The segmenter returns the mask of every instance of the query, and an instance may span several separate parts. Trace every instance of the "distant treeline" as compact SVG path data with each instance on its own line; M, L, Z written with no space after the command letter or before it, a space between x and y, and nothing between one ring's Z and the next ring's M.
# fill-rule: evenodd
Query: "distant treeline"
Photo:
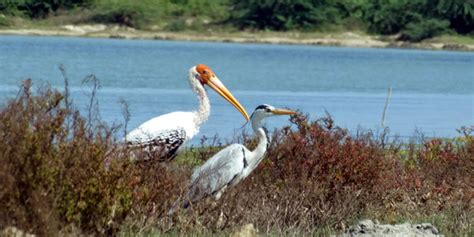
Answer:
M0 0L0 12L7 14L20 14L33 18L44 18L60 10L79 9L88 9L97 13L90 20L96 22L116 23L123 24L138 28L143 28L153 23L166 21L169 30L183 30L189 27L185 20L191 18L203 20L219 25L232 26L242 29L265 29L278 31L299 30L322 30L334 28L365 30L372 33L387 35L401 33L401 39L415 41L429 38L450 31L454 31L460 34L471 34L474 30L474 0L143 0L139 1L129 0Z

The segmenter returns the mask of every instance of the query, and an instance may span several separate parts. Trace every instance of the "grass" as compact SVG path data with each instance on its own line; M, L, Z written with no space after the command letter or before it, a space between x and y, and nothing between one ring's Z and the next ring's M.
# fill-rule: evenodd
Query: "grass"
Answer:
M440 36L432 38L433 39L426 40L426 42L443 43L465 44L467 44L474 45L474 38L473 36L469 36L454 34L446 34L441 36Z
M93 107L84 115L75 110L68 97L67 88L61 92L44 85L33 91L30 80L24 83L16 98L12 98L0 111L0 177L3 186L0 192L0 226L15 226L28 232L43 235L69 234L126 235L130 234L175 236L180 235L227 235L250 223L264 235L326 235L340 232L346 227L362 219L369 218L388 223L413 222L432 222L445 236L468 236L473 233L474 223L473 195L474 139L471 127L462 128L459 139L431 139L409 144L386 140L384 134L361 133L352 136L346 129L338 127L329 116L312 120L301 114L291 118L293 129L286 127L273 132L268 154L253 174L234 188L227 190L218 202L207 199L169 217L168 212L185 193L192 169L218 151L221 145L218 138L210 138L210 146L198 146L183 153L173 163L130 163L126 157L127 152L115 138L121 136L120 127L101 122ZM237 139L250 147L255 146L256 140L244 134ZM111 157L113 161L109 169L104 168L104 160ZM97 106L92 95L90 106Z

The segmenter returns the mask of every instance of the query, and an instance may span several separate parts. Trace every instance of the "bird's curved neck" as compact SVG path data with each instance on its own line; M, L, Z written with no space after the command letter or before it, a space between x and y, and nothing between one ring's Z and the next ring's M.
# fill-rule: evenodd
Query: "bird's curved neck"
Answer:
M248 158L249 168L252 170L263 160L265 153L267 149L268 143L269 142L267 136L265 129L263 127L263 120L258 120L256 121L252 121L252 127L256 135L258 140L258 144L256 148L252 151L252 154Z
M197 127L198 126L199 126L207 120L210 114L210 102L207 94L204 87L203 86L199 81L195 79L193 75L190 72L189 79L192 90L196 93L199 102L199 106L197 111L194 111L195 117L194 121Z

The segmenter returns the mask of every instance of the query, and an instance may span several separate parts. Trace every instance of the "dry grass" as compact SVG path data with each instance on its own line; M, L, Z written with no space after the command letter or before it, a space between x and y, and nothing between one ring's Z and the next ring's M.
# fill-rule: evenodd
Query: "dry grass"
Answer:
M311 122L302 114L292 118L295 129L285 128L274 132L267 157L253 174L235 188L228 190L218 202L208 199L168 217L168 211L185 192L192 166L210 157L217 149L210 147L195 149L182 155L181 162L167 163L131 163L115 158L108 170L104 168L104 158L109 157L123 157L117 137L119 128L102 123L96 115L94 95L91 99L89 114L84 116L73 108L66 93L56 91L46 86L33 93L30 81L26 81L16 98L9 101L0 112L0 178L2 185L0 192L0 227L14 226L32 233L47 235L61 233L88 234L149 233L172 234L200 234L204 235L228 233L248 223L253 223L261 233L294 235L313 234L326 235L340 231L359 218L370 218L392 223L405 220L432 221L446 235L468 235L473 233L474 167L474 140L471 129L465 129L459 139L436 139L407 144L387 141L386 136L374 136L368 132L350 136L347 130L335 126L329 116ZM240 136L251 148L256 142L247 136Z

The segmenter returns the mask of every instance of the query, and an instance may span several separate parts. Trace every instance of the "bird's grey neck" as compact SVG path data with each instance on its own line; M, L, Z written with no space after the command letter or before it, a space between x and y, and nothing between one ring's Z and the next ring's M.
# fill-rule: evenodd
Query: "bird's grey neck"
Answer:
M191 86L193 90L196 94L198 98L199 104L198 110L194 111L195 117L194 123L198 126L207 121L207 120L210 115L210 102L206 92L204 88L201 83L197 80L190 76L190 80Z
M269 145L269 140L267 136L267 132L265 128L263 126L263 120L255 120L253 121L252 122L252 127L256 135L258 140L258 144L254 151L256 157L255 161L255 165L259 165L257 164L262 160L265 153L267 149L268 143Z

